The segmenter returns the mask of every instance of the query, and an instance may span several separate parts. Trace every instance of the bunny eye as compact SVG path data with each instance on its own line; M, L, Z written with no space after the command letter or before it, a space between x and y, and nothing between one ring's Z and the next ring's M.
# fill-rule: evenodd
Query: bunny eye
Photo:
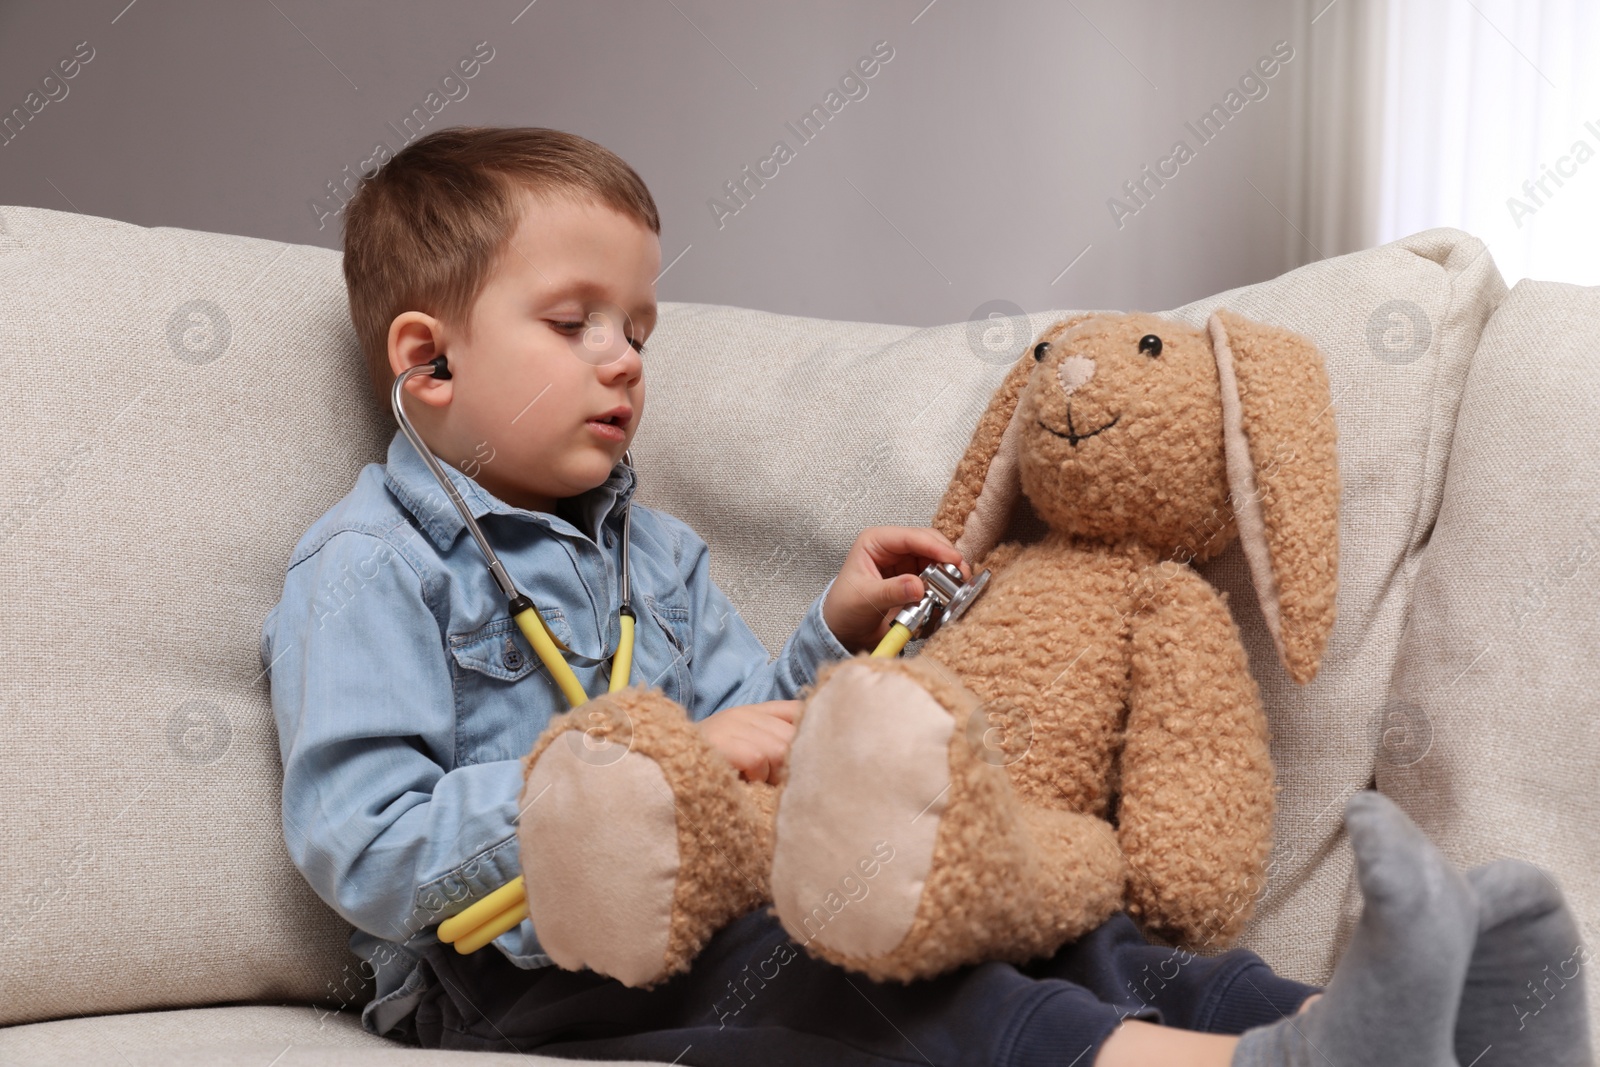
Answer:
M1158 335L1148 334L1140 339L1139 346L1139 351L1147 354L1153 358L1159 356L1162 350L1162 340Z
M1046 341L1041 341L1033 348L1033 354L1036 361L1042 361L1046 352L1050 346L1050 342Z

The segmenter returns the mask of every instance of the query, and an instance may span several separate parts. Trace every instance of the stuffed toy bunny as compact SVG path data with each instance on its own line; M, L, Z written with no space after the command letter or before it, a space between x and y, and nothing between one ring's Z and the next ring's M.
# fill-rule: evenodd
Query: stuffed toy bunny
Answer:
M1335 615L1339 484L1331 396L1320 352L1304 337L1219 309L1201 330L1147 313L1078 315L1050 326L1008 372L977 426L932 522L991 581L964 616L933 634L914 659L874 659L863 654L825 666L806 693L781 786L745 782L659 690L624 689L557 718L526 758L519 837L531 919L553 961L647 987L687 968L711 934L732 919L769 901L786 931L810 953L878 980L929 978L969 963L1042 957L1125 908L1148 932L1189 948L1227 948L1249 917L1271 843L1275 787L1262 701L1225 598L1188 565L1217 556L1238 535L1280 664L1298 684L1314 677ZM1022 495L1048 530L1036 543L1001 542Z

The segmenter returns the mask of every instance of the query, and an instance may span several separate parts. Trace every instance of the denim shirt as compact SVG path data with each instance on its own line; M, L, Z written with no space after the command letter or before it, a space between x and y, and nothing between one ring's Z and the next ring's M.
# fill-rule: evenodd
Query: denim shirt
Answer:
M423 991L418 952L437 941L435 926L521 873L515 824L523 758L556 714L568 710L566 699L515 625L474 539L409 440L396 431L384 464L365 465L350 492L310 526L292 552L281 598L264 621L260 652L268 674L283 766L282 819L288 854L317 894L356 928L349 943L378 994L362 1011L363 1029L380 1035L408 1017ZM633 507L629 564L636 625L632 683L659 687L696 721L729 706L796 697L824 662L850 655L822 621L820 593L774 659L710 577L707 545L687 524L663 511ZM620 637L620 549L624 508L636 488L632 469L619 462L606 482L543 513L509 506L457 469L444 467L510 575L570 652L566 658L587 694L603 694ZM523 969L551 965L527 919L491 944ZM353 974L347 990L365 984Z

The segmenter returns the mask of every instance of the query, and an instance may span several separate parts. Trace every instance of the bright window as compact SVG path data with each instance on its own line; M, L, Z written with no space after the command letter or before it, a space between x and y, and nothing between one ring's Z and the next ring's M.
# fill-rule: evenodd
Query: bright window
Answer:
M1592 0L1392 0L1388 6L1377 240L1380 244L1433 226L1456 226L1484 240L1509 285L1524 277L1600 286L1600 4Z

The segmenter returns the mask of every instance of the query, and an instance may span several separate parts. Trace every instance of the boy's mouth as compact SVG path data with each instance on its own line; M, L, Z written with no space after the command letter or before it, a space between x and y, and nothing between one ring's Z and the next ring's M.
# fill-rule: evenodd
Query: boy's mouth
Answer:
M614 441L622 441L626 439L626 431L633 414L632 409L624 404L586 420L586 424L602 436Z

